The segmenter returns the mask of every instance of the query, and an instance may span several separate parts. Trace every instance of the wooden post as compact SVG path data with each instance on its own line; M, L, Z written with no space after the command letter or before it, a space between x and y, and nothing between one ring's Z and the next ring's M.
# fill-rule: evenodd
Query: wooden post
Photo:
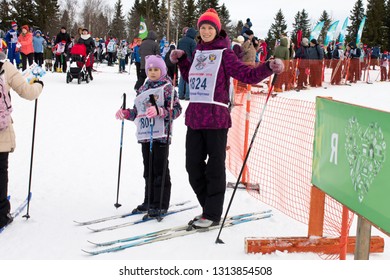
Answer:
M359 216L358 218L357 233L355 250L354 259L357 260L368 260L369 258L370 249L371 231L371 223L364 219L363 217Z
M245 130L244 137L244 143L243 158L244 160L248 152L249 131L250 123L250 113L251 107L250 109L251 103L251 85L247 85L247 100L246 105L247 103L246 110ZM248 171L247 164L244 168L242 176L242 183L244 184L248 183L247 173Z
M308 236L317 236L322 237L323 235L324 211L325 205L325 193L316 187L312 185L311 191L310 212L309 217L309 221Z
M342 220L341 230L340 243L341 244L340 251L340 260L346 260L347 251L348 235L348 223L349 211L347 207L343 205Z

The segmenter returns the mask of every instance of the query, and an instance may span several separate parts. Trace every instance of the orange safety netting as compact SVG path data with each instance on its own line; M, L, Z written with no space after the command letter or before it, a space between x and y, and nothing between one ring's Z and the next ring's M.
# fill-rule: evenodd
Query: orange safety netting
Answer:
M308 224L309 219L313 148L315 117L315 103L287 98L277 97L269 100L247 162L247 167L240 181L249 185L258 185L259 189L251 187L247 187L248 192L256 198L269 205L274 207L289 216L303 223ZM233 127L229 130L226 163L228 169L235 177L239 175L248 146L251 141L266 99L267 94L253 93L249 95L245 93L235 95L235 106L232 111ZM343 205L326 195L324 223L324 235L340 237ZM348 229L352 223L353 215L350 211L348 221Z

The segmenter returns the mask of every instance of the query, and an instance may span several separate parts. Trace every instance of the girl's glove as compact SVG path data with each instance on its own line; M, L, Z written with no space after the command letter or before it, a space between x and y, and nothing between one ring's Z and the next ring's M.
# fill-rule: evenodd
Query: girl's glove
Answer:
M274 74L279 74L283 72L284 70L284 64L282 60L277 58L276 59L270 60L269 64L269 68L272 70Z
M178 49L176 50L172 50L170 54L170 59L173 64L174 64L178 63L179 59L185 54L185 51Z
M164 117L165 115L164 109L160 107L158 109L158 113L155 106L152 106L147 108L146 114L148 118L153 118L157 116L158 114L160 117Z
M130 114L129 110L125 109L119 109L116 113L116 119L122 120L124 119L128 119L130 115Z

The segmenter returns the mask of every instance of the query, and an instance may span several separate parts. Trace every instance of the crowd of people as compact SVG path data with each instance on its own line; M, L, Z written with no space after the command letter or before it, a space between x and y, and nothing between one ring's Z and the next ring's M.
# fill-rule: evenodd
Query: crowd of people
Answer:
M362 79L362 72L370 67L380 66L382 82L388 79L388 52L381 53L378 47L370 48L352 43L347 44L345 51L343 44L331 42L326 48L315 40L304 38L295 45L286 34L282 34L273 52L264 40L253 35L251 19L247 19L240 34L231 41L223 29L217 12L210 8L198 18L196 29L188 26L182 30L182 36L177 45L162 38L159 44L156 32L150 30L146 39L134 38L131 43L124 39L92 37L88 29L81 27L75 37L67 33L66 27L62 27L56 37L50 38L39 30L34 30L23 24L19 33L17 23L13 22L1 43L2 51L7 53L8 61L2 60L2 66L15 65L15 71L7 69L6 75L25 69L34 62L52 72L66 72L68 60L72 53L72 48L77 44L85 45L88 58L87 69L91 81L94 61L101 63L106 60L108 66L118 65L118 73L125 73L127 63L135 64L137 79L133 89L137 92L133 108L120 108L116 113L116 119L133 121L137 127L137 140L141 145L144 169L143 176L145 180L144 199L135 209L152 217L165 214L168 210L171 190L171 184L168 163L168 147L170 143L172 121L181 115L180 100L190 101L184 116L187 128L186 143L186 168L191 186L202 208L202 212L192 220L194 228L205 228L219 224L223 208L226 185L225 162L228 131L232 124L230 113L231 98L230 77L243 84L255 84L276 73L278 78L275 83L275 92L294 89L301 90L311 87L321 87L324 77L324 68L329 67L333 68L331 84L340 84L343 78L353 83ZM10 222L6 172L8 161L8 154L13 148L8 146L0 155L0 227ZM33 84L15 90L23 97L25 91L30 90L34 92L27 99L36 98L43 88ZM13 87L12 80L7 79L9 88ZM4 132L0 130L0 140Z

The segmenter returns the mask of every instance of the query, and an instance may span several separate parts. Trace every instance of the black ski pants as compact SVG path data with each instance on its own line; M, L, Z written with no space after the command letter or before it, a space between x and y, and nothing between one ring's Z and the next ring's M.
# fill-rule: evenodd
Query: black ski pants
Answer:
M146 69L140 69L139 76L139 77L134 87L135 90L138 90L144 83L147 77L145 70Z
M0 224L2 223L5 218L6 220L6 216L10 211L10 204L7 198L8 190L8 157L9 153L7 152L0 152Z
M167 144L159 142L154 141L152 147L152 168L151 172L152 176L150 194L150 208L160 209L160 202L163 172L165 161L169 155L166 155L166 146ZM145 187L144 204L147 205L148 201L149 168L150 147L150 143L142 143L142 150L144 169ZM167 162L167 168L165 178L165 182L162 200L162 205L161 209L168 209L169 207L171 192L171 183L169 167L169 162Z
M223 210L223 206L226 187L226 174L225 165L227 138L228 129L210 129L194 130L188 127L186 138L186 167L189 177L189 181L196 195L199 202L203 209L203 217L216 222L220 221Z

